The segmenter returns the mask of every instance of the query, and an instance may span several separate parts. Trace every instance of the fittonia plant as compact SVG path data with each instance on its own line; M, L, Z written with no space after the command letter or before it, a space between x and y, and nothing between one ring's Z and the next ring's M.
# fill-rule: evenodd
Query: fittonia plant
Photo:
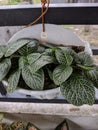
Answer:
M8 84L7 88L6 86L7 91L12 92L18 88L16 87L23 87L27 89L37 90L38 91L47 89L51 89L56 87L60 87L60 89L63 95L68 102L75 105L79 106L85 104L93 105L93 104L95 100L95 87L98 88L98 68L94 63L91 56L85 52L84 51L80 52L78 52L70 47L58 47L60 46L54 47L48 47L42 46L38 40L25 38L26 39L20 39L8 45L4 48L2 45L0 48L0 81L5 80L7 80Z

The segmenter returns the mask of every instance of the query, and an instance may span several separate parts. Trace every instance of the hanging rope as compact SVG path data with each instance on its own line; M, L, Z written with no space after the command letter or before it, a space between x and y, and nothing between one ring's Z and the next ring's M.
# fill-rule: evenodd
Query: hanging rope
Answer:
M44 32L45 31L44 20L44 16L47 12L49 8L50 0L41 0L42 8L42 14L35 20L26 26L27 27L34 25L36 23L42 18L43 31ZM47 6L44 12L45 4L47 4Z

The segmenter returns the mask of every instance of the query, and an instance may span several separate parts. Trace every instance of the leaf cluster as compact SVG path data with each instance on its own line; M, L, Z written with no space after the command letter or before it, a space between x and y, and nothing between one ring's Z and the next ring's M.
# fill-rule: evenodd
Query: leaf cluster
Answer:
M17 121L10 123L12 124L2 123L2 120L0 126L1 130L41 130L39 128L32 123L31 122L25 123L21 121ZM67 122L65 118L64 121L59 124L55 129L56 130L60 130L64 129L69 130L69 127Z
M1 123L1 126L2 130L41 130L38 128L30 122L28 122L25 126L25 123L21 121L16 121L14 122L13 122L10 124L5 123Z
M77 52L75 47L75 50L69 47L48 47L42 46L38 40L25 38L26 39L20 39L12 43L11 43L5 47L0 46L0 81L5 80L7 80L8 84L6 87L7 91L11 92L15 91L18 87L22 87L27 89L38 90L51 89L60 86L61 91L67 101L75 105L79 106L85 104L93 105L95 98L95 87L98 88L98 68L94 63L93 59L90 55L83 51L81 52Z

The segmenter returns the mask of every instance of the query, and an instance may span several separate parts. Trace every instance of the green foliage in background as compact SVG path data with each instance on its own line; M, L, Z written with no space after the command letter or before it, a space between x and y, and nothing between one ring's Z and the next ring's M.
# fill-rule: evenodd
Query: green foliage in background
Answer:
M22 2L22 0L8 0L8 5L14 5L18 4Z
M23 0L8 0L8 5L15 5L19 4L23 2ZM39 0L31 0L35 3L33 4L38 4L42 2ZM26 1L27 0L25 0L25 1ZM28 1L29 3L29 0Z
M3 5L7 5L5 4L9 5L13 5L22 4L24 1L27 2L25 1L29 2L29 0L8 0L8 3L3 3ZM33 0L31 1L35 4L40 4L42 2L39 0ZM3 0L0 1L1 2L3 2Z
M35 5L36 4L38 4L42 1L40 0L34 0Z

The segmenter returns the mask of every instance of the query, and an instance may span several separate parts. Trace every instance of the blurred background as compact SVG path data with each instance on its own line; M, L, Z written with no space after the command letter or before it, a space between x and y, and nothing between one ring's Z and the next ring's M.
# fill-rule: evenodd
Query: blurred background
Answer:
M5 4L9 5L18 4L28 4L26 3L31 4L36 4L40 3L40 0L0 0L0 5L5 5ZM87 2L91 3L98 2L98 0L51 0L51 3L89 3Z
M80 36L83 40L88 40L86 41L90 42L91 45L96 46L98 45L97 40L98 42L98 25L64 25L64 28L67 28L72 30ZM0 4L1 6L4 5L20 5L35 4L40 4L40 1L42 0L0 0ZM64 3L79 3L77 4L81 3L85 3L83 4L88 3L97 3L98 1L98 0L50 0L50 3L54 4L53 3L57 4ZM6 29L7 36L4 41L4 39L2 40L1 41L5 43L12 35L13 34L17 31L19 30L17 29L16 28L14 32L14 30L10 31L9 29Z
M98 45L98 25L63 25L64 28L70 29L78 35L84 40L89 42L91 46L97 47ZM14 34L22 28L20 27L0 27L0 39L3 44L6 44L7 42L10 38ZM0 6L7 5L20 5L35 4L40 4L41 2L41 0L0 0ZM82 3L89 3L93 4L94 3L98 3L98 0L50 0L51 5L52 4L69 3L79 3L77 4Z

